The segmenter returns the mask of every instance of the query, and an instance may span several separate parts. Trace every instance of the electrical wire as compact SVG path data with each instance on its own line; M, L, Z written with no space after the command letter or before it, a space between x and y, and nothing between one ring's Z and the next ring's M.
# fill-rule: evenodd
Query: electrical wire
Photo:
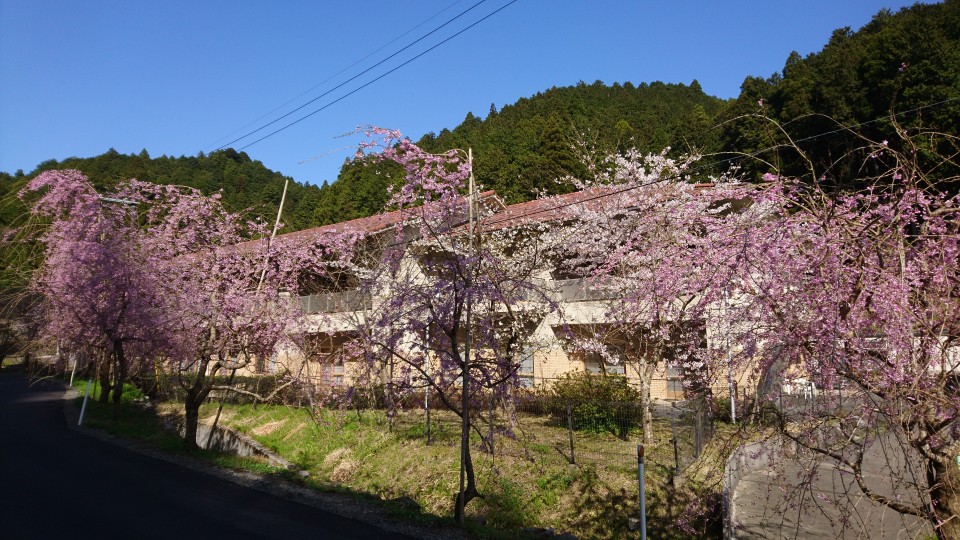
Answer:
M386 48L416 30L463 1L464 0L458 0L451 4L385 44L337 72L278 106L228 134L210 143L203 146L207 148L213 147L221 141L230 137L239 132L243 131L298 99L329 82L338 76L348 71Z
M889 116L884 116L852 125L838 128L834 130L798 139L793 143L798 143L810 141L824 136L831 135L872 124L889 118ZM936 108L952 102L960 100L960 97L952 97L927 105L923 105L909 110L894 114L895 119L896 118L917 112L926 109ZM781 146L774 146L751 153L736 156L708 164L710 166L733 161L745 157L755 157L765 152L779 148Z
M550 212L620 194L665 182L669 179L663 178L650 183L631 185L613 190L589 197L571 202L558 204L553 206L511 216L505 216L497 221L495 214L493 219L481 224L481 230L503 223L522 219L539 214ZM888 117L881 117L849 126L799 139L795 142L804 142L877 122L885 119ZM896 114L895 117L911 114L918 111L937 107L960 100L960 97L953 97L929 105L925 105ZM772 146L753 153L708 163L707 166L713 166L744 157L755 156L767 151L774 150L780 146ZM405 241L391 243L382 247L386 249L403 245ZM453 228L463 225L466 221L456 224Z
M571 202L558 204L547 208L543 208L513 216L505 216L500 220L492 219L481 226L490 227L498 224L521 219L540 214L554 211L635 190L667 181L667 179L661 179L651 183L632 185ZM796 143L805 142L882 121L888 117L880 117L874 119L809 136L795 141ZM954 97L895 114L895 117L903 116L927 109L936 108L960 100L960 97ZM709 167L729 162L746 157L755 157L765 152L779 148L779 146L773 146L748 154L740 155L730 158L719 160L706 164ZM514 0L444 41L434 46L435 48L493 15L518 0ZM402 64L354 91L355 92L406 65ZM431 48L410 60L407 64L433 49ZM402 242L387 244L386 248L399 246ZM337 100L351 95L347 94ZM279 131L290 126L286 126Z
M286 118L334 92L382 65L465 15L485 2L487 0L480 0L455 16L398 50L366 69L296 108L260 127L217 148L217 150L223 149L237 142L247 138ZM307 115L275 131L240 148L240 150L244 149L284 130L309 117L382 78L424 54L421 54L382 75ZM438 46L436 45L424 52L428 52ZM450 39L439 42L442 44ZM489 15L479 21L484 21ZM462 31L453 36L459 35ZM468 29L478 23L473 24Z
M280 128L269 133L241 147L237 150L243 150L285 130L318 113L369 86L377 82L457 37L490 18L519 0L511 0L511 1L487 15L413 57L370 81L329 102L317 109ZM223 148L237 141L233 141L220 148Z

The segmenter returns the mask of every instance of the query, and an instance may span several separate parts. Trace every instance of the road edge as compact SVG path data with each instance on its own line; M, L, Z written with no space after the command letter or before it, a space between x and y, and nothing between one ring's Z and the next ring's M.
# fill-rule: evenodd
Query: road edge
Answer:
M471 538L461 530L455 528L427 526L401 520L389 514L385 508L348 494L319 491L280 479L247 471L241 471L224 468L187 456L173 455L134 440L117 437L98 430L78 425L80 412L75 401L81 394L77 388L64 385L63 399L65 420L69 429L131 451L230 482L349 519L353 519L389 531L427 540L466 539Z

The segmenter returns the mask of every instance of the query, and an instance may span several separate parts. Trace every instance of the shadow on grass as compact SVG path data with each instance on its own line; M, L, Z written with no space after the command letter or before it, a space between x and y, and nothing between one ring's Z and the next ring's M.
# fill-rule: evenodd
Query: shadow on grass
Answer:
M710 513L706 517L695 515L685 516L685 509L700 505L689 490L674 487L671 478L671 468L650 463L646 472L647 489L645 498L647 534L649 538L685 539L693 537L702 538L722 538L722 524ZM576 505L576 518L572 524L574 530L590 530L593 538L622 538L640 534L628 528L630 518L639 518L639 489L612 491L600 478L595 467L583 467L575 487L582 493Z
M20 373L24 372L24 366L22 361L17 362L13 362L9 360L5 360L0 368L0 373L5 374Z
M221 468L254 473L266 479L284 482L319 492L343 494L359 501L382 508L390 517L432 526L454 525L453 520L425 513L414 500L404 497L393 500L384 500L374 495L310 477L299 476L298 471L272 465L262 459L203 449L185 449L182 437L166 428L171 415L161 414L136 392L124 392L121 416L114 421L112 403L102 403L92 398L97 395L94 387L87 408L84 423L86 427L99 430L116 437L135 441L173 456L189 457ZM305 453L294 463L306 470L315 457ZM82 395L86 382L75 383L82 391L76 402L78 409L82 406Z

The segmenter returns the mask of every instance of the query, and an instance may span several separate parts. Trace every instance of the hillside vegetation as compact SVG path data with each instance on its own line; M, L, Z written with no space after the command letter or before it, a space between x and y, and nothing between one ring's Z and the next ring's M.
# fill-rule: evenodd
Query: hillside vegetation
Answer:
M704 155L698 173L715 175L737 165L743 178L759 180L764 172L774 171L826 184L836 189L856 188L850 182L869 155L864 140L900 142L893 120L920 142L916 134L931 131L960 134L960 0L949 0L939 4L918 4L895 13L884 9L860 30L837 29L822 50L803 57L795 52L787 57L782 70L769 76L746 76L738 98L726 101L704 94L696 79L688 85L660 83L585 84L548 90L497 110L492 104L484 119L468 112L460 126L425 135L417 144L433 152L473 147L477 177L484 187L495 189L510 203L531 200L538 192L561 193L573 188L556 180L567 175L582 177L589 174L580 154L602 155L634 147L643 152L658 152L670 145L672 154L692 152ZM362 160L344 165L340 181L331 186L338 196L385 186L388 181ZM941 138L936 152L921 145L917 152L951 156L959 150ZM956 163L928 164L938 177L956 176ZM880 154L873 163L878 171L888 166ZM812 164L801 158L792 144L814 159ZM942 185L950 191L960 187Z
M121 180L132 178L160 184L174 184L194 187L208 194L222 190L224 203L233 210L246 210L250 219L274 219L282 194L285 176L266 168L261 162L253 160L245 153L230 149L194 156L169 157L164 155L153 159L145 150L138 154L124 155L112 149L93 158L70 157L61 161L49 160L40 164L28 174L18 173L14 175L0 173L0 195L4 201L0 225L8 224L24 211L10 199L31 178L50 169L76 169L82 171L94 184L98 190L113 188ZM315 226L313 213L320 196L320 187L291 181L288 191L284 219L293 230Z
M835 30L826 46L819 52L802 57L794 51L787 59L782 71L765 78L748 76L742 84L740 96L716 118L721 131L716 150L722 152L758 153L758 157L794 176L809 176L808 165L793 151L781 149L776 151L764 150L789 142L776 126L760 117L765 116L779 123L804 152L813 158L818 180L823 177L838 188L857 187L846 185L860 167L868 157L861 135L879 143L887 139L894 146L900 141L891 117L912 135L930 130L955 135L960 133L960 1L948 0L939 4L917 4L894 13L886 10L880 12L866 25L854 33L849 27ZM757 176L771 167L756 160L748 159L741 162ZM957 168L955 162L938 171L941 178L956 174ZM939 147L940 155L956 155L956 144L951 148ZM959 186L942 186L953 190Z
M425 135L417 144L434 153L452 148L474 148L476 174L485 187L495 189L510 203L533 199L538 192L557 193L569 191L572 187L556 183L557 179L569 175L582 177L588 174L580 154L584 152L603 155L635 147L643 152L657 152L668 146L687 147L698 139L699 132L709 128L713 119L725 106L725 102L705 94L696 80L689 85L656 83L634 85L630 83L606 85L599 81L589 85L582 82L573 87L553 88L529 98L523 98L499 111L492 106L486 118L481 120L469 112L461 124L453 129Z
M470 111L458 126L425 135L417 143L431 152L472 147L478 181L511 203L530 200L540 193L563 193L573 188L556 180L568 175L587 176L582 154L601 155L634 147L643 152L658 152L669 145L674 153L697 152L705 154L699 173L717 173L737 164L749 180L773 169L796 176L827 181L841 189L864 160L861 135L876 141L899 141L890 115L912 132L931 130L960 134L960 0L948 0L940 4L916 5L896 12L882 11L860 30L837 29L822 50L804 57L792 52L781 71L766 77L746 76L737 99L723 100L705 94L696 79L689 84L582 82L572 87L554 87L497 110L493 104L483 119ZM9 225L25 212L12 195L30 178L52 168L79 168L99 187L108 187L125 178L198 187L207 194L220 190L229 209L246 211L250 218L272 219L279 203L285 177L243 153L228 149L206 155L151 158L146 151L128 156L111 150L97 157L46 161L29 173L0 174L0 227ZM346 161L335 183L316 186L291 182L284 219L289 231L370 215L381 210L387 198L386 188L398 171L388 165L359 160ZM808 156L815 156L814 170L788 147L787 133ZM940 166L946 177L957 165L949 163ZM940 155L952 155L956 149L938 148Z

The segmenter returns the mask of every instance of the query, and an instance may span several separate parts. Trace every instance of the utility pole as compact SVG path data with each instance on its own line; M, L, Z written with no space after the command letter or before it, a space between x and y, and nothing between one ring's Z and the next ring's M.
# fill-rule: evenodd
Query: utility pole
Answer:
M285 180L285 181L276 219L270 236L268 239L268 248L270 247L277 233L279 227L288 187L289 179ZM259 292L262 287L265 277L268 262L264 260L264 265L258 282L257 291Z
M277 233L279 227L288 187L289 179L286 179L274 225L270 236L268 239L268 251L267 255L269 258L269 249ZM222 394L214 420L210 428L206 444L206 448L210 448L211 443L220 418L227 394L228 390ZM268 260L265 260L258 283L256 290L258 293L262 288L266 275ZM237 369L232 368L228 380L227 387L232 387ZM211 375L216 377L216 372Z
M641 540L646 540L646 511L645 488L645 473L644 446L639 444L637 448L638 464L638 473L639 495L640 510L639 515L639 527Z
M424 349L425 377L425 390L424 401L426 416L426 443L429 447L431 443L431 429L430 406L430 397L432 381L431 374L431 363L429 343L430 343L430 331L429 326L425 329L424 336L424 340L427 345Z

